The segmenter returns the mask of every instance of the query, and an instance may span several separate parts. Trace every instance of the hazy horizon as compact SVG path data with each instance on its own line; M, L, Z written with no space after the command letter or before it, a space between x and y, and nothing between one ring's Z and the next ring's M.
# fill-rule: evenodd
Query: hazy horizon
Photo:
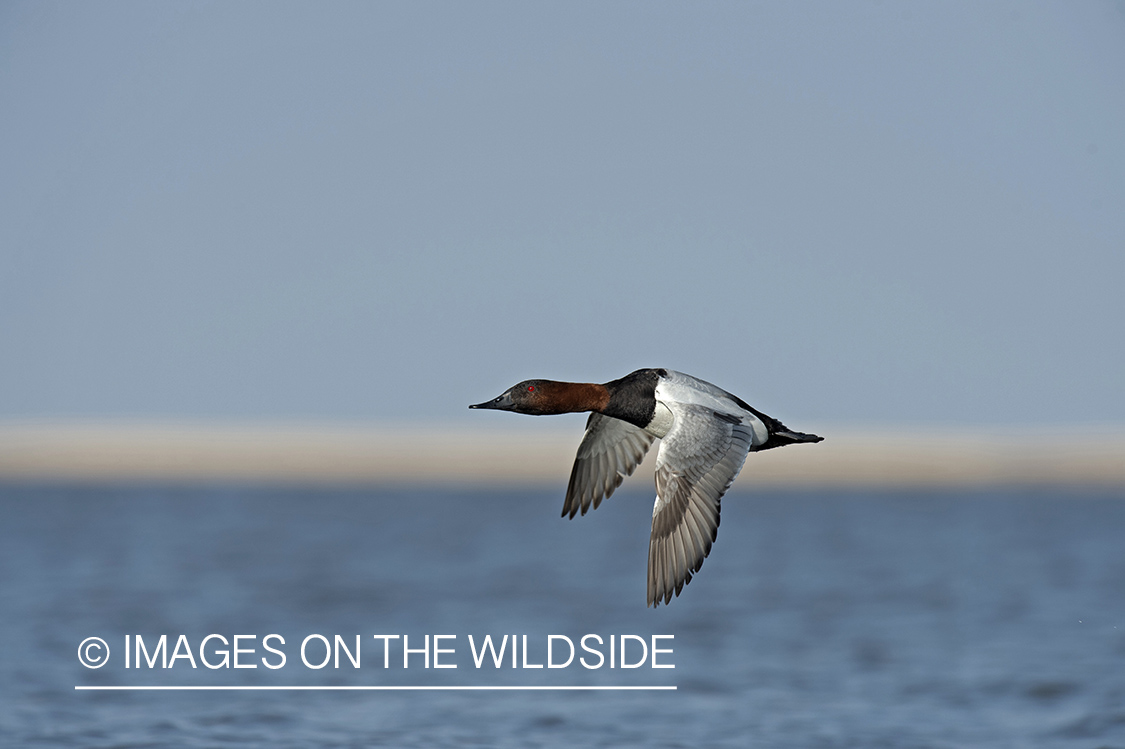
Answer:
M138 482L185 483L241 482L302 485L521 486L564 486L582 433L581 422L574 416L555 419L515 419L507 429L483 424L378 426L317 424L123 423L0 423L0 481L134 484ZM921 488L987 486L1080 486L1125 488L1125 429L983 430L853 430L817 425L815 431L827 438L820 444L793 446L751 455L735 486L747 488L786 487L847 488ZM654 457L649 457L630 481L633 487L652 487Z

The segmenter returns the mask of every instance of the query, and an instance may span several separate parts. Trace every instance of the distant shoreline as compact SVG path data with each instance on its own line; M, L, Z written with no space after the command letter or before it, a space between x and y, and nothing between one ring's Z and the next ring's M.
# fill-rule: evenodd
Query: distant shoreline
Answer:
M565 484L582 431L529 427L527 431L449 427L239 424L0 422L0 481L53 481L95 483L138 482L200 483L225 481L318 485L439 485L500 486ZM966 435L937 430L821 428L825 443L790 447L750 456L735 487L931 487L1009 485L1077 485L1125 488L1125 427L1040 430L978 430ZM649 456L638 472L639 480L651 482L653 458Z

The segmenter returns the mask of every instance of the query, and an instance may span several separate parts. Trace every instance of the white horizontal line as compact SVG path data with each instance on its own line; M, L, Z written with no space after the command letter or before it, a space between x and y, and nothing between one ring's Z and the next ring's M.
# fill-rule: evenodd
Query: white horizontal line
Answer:
M285 686L117 686L74 686L75 690L86 691L673 691L678 690L676 686L478 686L439 686L431 685L397 686L383 685L361 686L303 686L297 685Z

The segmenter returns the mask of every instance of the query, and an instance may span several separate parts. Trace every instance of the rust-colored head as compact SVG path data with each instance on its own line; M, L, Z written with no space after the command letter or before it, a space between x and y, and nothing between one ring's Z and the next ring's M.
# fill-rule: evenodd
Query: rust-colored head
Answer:
M550 415L575 412L601 410L608 403L609 394L603 385L576 383L571 383L537 379L522 381L492 400L482 403L468 406L472 408L503 410L533 415Z

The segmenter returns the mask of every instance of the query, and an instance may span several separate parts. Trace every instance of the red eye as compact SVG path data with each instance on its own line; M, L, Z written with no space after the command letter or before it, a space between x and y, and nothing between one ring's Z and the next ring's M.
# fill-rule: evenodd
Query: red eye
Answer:
M529 391L527 392L534 392L535 388L534 386L528 386L527 390Z

